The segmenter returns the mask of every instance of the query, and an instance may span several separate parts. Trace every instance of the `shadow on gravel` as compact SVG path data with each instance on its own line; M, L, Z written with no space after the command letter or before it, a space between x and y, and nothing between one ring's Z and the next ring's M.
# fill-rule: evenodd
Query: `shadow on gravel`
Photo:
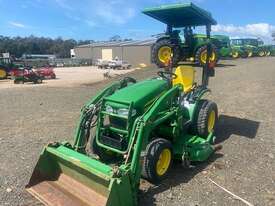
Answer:
M237 65L233 64L218 64L217 63L216 68L221 68L230 67L234 67Z
M139 195L139 199L140 201L139 205L152 205L152 206L156 205L156 200L154 196L157 194L161 193L183 183L188 183L192 178L193 180L194 176L203 171L207 166L223 156L223 154L219 153L213 153L215 154L211 155L207 161L199 163L197 163L190 168L189 169L185 169L180 163L174 163L172 166L171 170L166 179L161 182L161 184L150 187L149 189L145 191L141 191Z
M218 124L216 130L216 138L217 136L216 143L218 144L226 140L232 135L236 135L252 139L256 136L258 128L259 128L260 122L255 121L246 119L243 119L231 116L224 115L220 115L219 118Z
M201 163L197 163L193 165L190 169L184 169L181 164L177 163L173 164L170 172L167 178L159 185L149 187L146 191L141 191L140 196L140 205L156 205L156 200L154 196L167 190L183 183L187 183L197 174L203 171L206 167L220 158L223 157L223 154L217 152L212 155L207 161ZM251 139L255 137L257 133L260 123L256 121L245 119L224 115L220 115L219 120L216 131L216 137L217 135L216 144L221 143L227 139L233 134Z

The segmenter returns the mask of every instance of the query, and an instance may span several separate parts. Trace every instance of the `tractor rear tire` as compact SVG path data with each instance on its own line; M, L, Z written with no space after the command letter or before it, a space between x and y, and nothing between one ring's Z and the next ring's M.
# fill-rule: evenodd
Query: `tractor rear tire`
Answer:
M248 58L249 57L249 53L246 51L244 52L242 52L241 57L242 58Z
M1 69L0 67L0 79L6 79L7 77L7 73L5 69Z
M206 51L207 51L207 45L205 45L197 49L196 53L195 54L195 62L201 66L204 66L206 62L206 59L204 63L204 60L202 58L203 53ZM212 52L211 52L212 54L210 58L210 61L214 63L214 65L216 65L219 59L218 53L216 48L215 45L212 44Z
M159 57L160 49L163 48L171 49L173 55L172 60L173 67L174 66L176 66L181 59L181 50L179 46L178 45L174 45L169 39L162 39L155 43L152 48L152 59L153 63L154 63L160 68L167 67L166 63L162 58L162 61ZM168 57L167 57L168 59L170 58ZM166 54L168 54L167 52Z
M161 138L158 138L153 140L147 145L144 158L142 170L142 176L150 182L155 184L158 183L166 177L168 173L172 163L172 146L171 142L165 139Z
M41 84L42 83L42 79L40 78L39 78L33 82L36 84Z
M258 53L259 58L260 57L264 57L265 55L265 51L264 50L260 50Z
M216 125L218 118L218 111L217 104L214 102L207 100L200 100L198 104L198 105L197 113L195 123L195 128L196 134L204 138L207 138L210 133L215 131Z
M271 54L271 52L270 51L266 51L265 54L265 56L270 56Z

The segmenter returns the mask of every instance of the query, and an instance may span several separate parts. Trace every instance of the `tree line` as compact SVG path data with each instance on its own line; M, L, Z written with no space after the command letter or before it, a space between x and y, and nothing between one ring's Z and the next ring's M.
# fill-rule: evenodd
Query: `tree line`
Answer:
M0 35L0 53L5 53L7 52L16 57L19 58L24 54L53 54L60 58L66 58L70 57L70 50L76 46L96 42L93 40L81 40L67 39L63 39L60 37L55 39L43 37L36 37L32 35L28 37L8 37ZM115 35L111 37L110 36L109 41L128 41L132 39L122 39L119 35Z
M88 44L94 41L90 40L81 40L77 41L73 39L68 39L56 38L56 39L41 37L37 37L30 35L32 36L26 37L10 37L0 36L0 53L3 53L8 52L18 58L22 56L24 54L53 54L60 58L66 58L70 57L70 49L71 49L78 45Z

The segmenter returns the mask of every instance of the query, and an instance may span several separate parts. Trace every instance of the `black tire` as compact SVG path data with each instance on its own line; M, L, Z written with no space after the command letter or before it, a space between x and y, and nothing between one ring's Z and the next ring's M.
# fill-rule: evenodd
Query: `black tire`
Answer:
M41 84L42 83L42 79L40 78L39 77L36 81L36 84Z
M241 53L241 58L248 58L249 55L247 51L245 51Z
M260 57L264 57L265 55L265 51L262 49L259 50L257 55Z
M172 43L169 39L162 39L155 43L152 48L152 59L153 63L154 63L160 68L166 67L165 63L161 61L158 57L158 53L160 48L166 46L171 48L173 53L173 57L172 60L173 66L176 66L181 59L181 50L179 45L176 45Z
M208 138L207 137L211 131L209 131L208 127L209 121L209 117L211 112L214 111L215 113L215 117L214 124L212 128L213 131L215 131L216 126L218 118L218 111L217 104L214 102L207 100L200 100L198 104L198 106L195 120L195 130L196 134L204 138Z
M206 64L202 62L201 59L201 55L206 49L207 51L207 45L205 45L201 47L197 49L197 50L195 54L195 62L201 66L203 66ZM214 65L216 65L219 59L218 53L216 48L215 45L212 44L211 47L212 50L211 55L214 51L215 55L215 57L216 57L214 61Z
M172 144L168 140L161 138L160 138L152 140L147 146L146 149L143 163L142 168L142 176L150 182L155 184L158 183L166 177L170 169L172 162ZM170 151L171 157L169 164L169 165L164 173L165 174L159 175L157 172L157 163L159 159L160 155L164 149L168 149Z
M14 83L15 84L24 84L24 81L22 80L16 80L15 78Z

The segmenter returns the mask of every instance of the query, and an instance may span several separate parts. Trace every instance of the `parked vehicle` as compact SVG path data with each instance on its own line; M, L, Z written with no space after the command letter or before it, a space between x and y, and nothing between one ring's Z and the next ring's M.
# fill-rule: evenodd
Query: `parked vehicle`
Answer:
M34 71L31 67L24 67L17 70L16 71L14 78L14 83L17 84L24 84L26 82L33 82L34 84L38 84L42 83L43 77L39 76L39 74Z
M116 59L114 60L106 60L98 59L96 62L96 66L98 66L98 68L103 69L129 69L131 68L131 64L128 63L128 62Z
M97 59L97 61L95 63L96 67L97 65L99 69L107 69L108 67L109 61L107 60Z
M55 79L56 77L56 75L52 67L46 66L47 67L35 68L34 70L38 75L44 79Z
M10 74L10 72L11 70L19 67L18 65L14 64L13 60L11 58L1 57L0 58L0 79L6 79Z
M129 69L131 68L131 64L128 63L128 62L120 60L111 60L113 61L109 61L108 66L109 68L114 69Z

